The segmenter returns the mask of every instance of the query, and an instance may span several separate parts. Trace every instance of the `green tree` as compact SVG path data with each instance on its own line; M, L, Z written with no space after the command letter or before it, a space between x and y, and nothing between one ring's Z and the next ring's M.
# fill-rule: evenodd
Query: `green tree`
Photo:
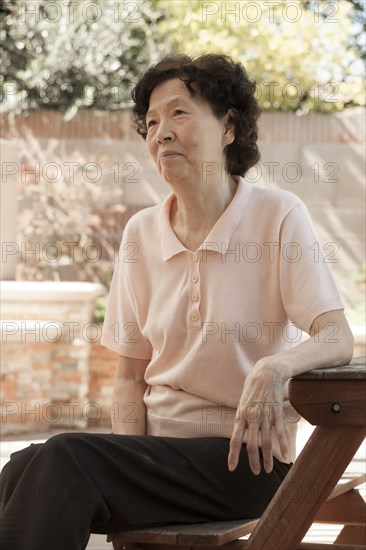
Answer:
M33 109L57 109L64 113L64 120L70 120L79 109L96 108L103 110L120 109L130 104L130 91L142 70L160 57L162 46L155 37L160 11L152 8L150 1L136 3L111 0L64 0L57 2L46 0L4 0L0 6L0 29L2 45L0 90L3 112L24 113ZM61 279L67 269L79 280L99 281L108 286L113 272L115 252L119 244L114 236L114 221L124 209L122 188L118 185L113 189L114 204L105 204L105 189L97 179L85 177L85 168L90 160L103 171L110 165L108 152L96 153L86 160L76 148L73 159L77 159L77 168L74 174L61 168L70 160L69 152L59 145L58 140L49 140L46 147L32 134L21 136L13 124L13 134L19 147L23 174L18 183L19 198L18 241L36 250L48 250L47 254L27 255L18 266L18 278L32 280ZM98 262L88 261L84 253L89 246L97 253ZM52 165L51 174L41 169L33 176L26 172L37 166Z
M230 1L178 0L139 0L135 2L118 2L111 0L62 0L59 10L51 0L2 0L0 11L0 35L2 43L0 89L2 109L15 112L40 108L56 108L65 112L66 119L72 118L79 108L119 109L129 104L131 88L141 72L165 53L175 51L195 54L212 51L227 53L243 62L252 78L258 82L258 96L263 109L306 113L310 111L333 112L352 106L365 105L364 87L365 81L361 60L365 58L364 35L364 2L356 0L299 0L292 2L285 0ZM34 4L39 7L34 15Z
M358 52L362 61L366 61L366 5L364 0L349 0L353 7L353 13L352 17L355 28L354 32L353 37L352 45Z
M360 69L360 50L354 39L354 25L360 16L358 2L340 0L336 2L300 0L296 3L285 0L276 0L250 2L187 0L155 0L153 4L156 9L164 10L164 20L160 22L159 28L171 50L193 54L213 51L228 54L242 62L258 85L258 97L264 110L294 111L305 114L310 111L329 112L342 110L346 107L364 105L364 76Z
M121 3L113 0L65 0L59 3L48 0L29 1L4 0L2 4L0 34L3 46L1 64L0 88L4 110L20 111L39 108L56 108L64 112L66 118L72 118L79 108L119 109L126 106L130 101L129 93L140 72L148 65L157 60L161 52L156 36L160 10L152 8L150 1Z

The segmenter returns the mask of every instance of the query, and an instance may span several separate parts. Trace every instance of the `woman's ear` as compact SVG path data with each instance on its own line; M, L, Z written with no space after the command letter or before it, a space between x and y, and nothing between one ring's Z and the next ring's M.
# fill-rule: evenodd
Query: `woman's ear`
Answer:
M227 145L231 144L235 139L235 118L237 114L237 110L233 108L230 108L226 114L224 120L224 137Z

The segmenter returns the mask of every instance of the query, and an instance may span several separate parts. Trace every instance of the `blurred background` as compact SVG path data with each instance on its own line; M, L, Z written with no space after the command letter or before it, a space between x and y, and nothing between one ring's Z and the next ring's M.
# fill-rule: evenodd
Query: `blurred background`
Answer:
M138 210L159 203L169 192L147 155L144 142L136 133L130 121L131 91L141 72L168 52L184 52L194 55L206 52L223 52L242 62L257 85L257 96L262 108L259 139L261 162L247 174L248 181L264 187L289 189L306 202L320 238L314 245L314 261L328 261L346 305L346 313L356 338L355 355L365 355L365 190L364 167L365 133L365 25L364 2L349 0L326 1L282 0L229 2L192 0L153 0L127 1L105 0L2 0L1 5L1 178L2 406L1 430L5 437L53 428L108 428L115 355L99 344L107 292L118 255L118 248L126 221Z

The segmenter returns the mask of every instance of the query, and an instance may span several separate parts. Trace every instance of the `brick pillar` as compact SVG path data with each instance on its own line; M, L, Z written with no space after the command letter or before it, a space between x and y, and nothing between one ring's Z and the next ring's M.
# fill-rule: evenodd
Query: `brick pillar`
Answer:
M2 413L1 424L2 433L41 431L48 427L67 428L86 428L90 419L99 414L94 404L89 402L89 363L90 345L99 335L100 330L92 322L95 297L105 292L104 288L99 284L76 282L53 282L5 281L2 285L2 307L1 338L2 347L1 388Z

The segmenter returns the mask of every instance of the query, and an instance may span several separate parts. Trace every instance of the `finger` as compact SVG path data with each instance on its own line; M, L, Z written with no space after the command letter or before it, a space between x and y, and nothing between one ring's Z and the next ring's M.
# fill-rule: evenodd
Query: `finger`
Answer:
M234 471L238 465L240 454L242 447L243 441L246 425L244 416L240 416L240 411L235 419L235 424L230 442L230 446L228 458L228 467L229 471Z
M248 420L247 443L247 450L250 467L252 471L255 475L259 474L261 470L258 441L259 437L259 429L261 422L262 413L260 405L256 404L247 412Z
M262 421L260 429L261 431L261 445L263 460L264 469L266 473L270 473L273 468L272 438L272 426L270 404L266 405L266 406L262 416Z
M289 460L289 451L287 435L285 429L283 418L283 409L281 406L280 411L275 409L274 414L274 426L275 430L279 443L282 456L285 460Z
M249 464L252 471L255 475L259 475L261 468L259 452L258 441L258 434L259 430L252 425L248 428L247 449Z

